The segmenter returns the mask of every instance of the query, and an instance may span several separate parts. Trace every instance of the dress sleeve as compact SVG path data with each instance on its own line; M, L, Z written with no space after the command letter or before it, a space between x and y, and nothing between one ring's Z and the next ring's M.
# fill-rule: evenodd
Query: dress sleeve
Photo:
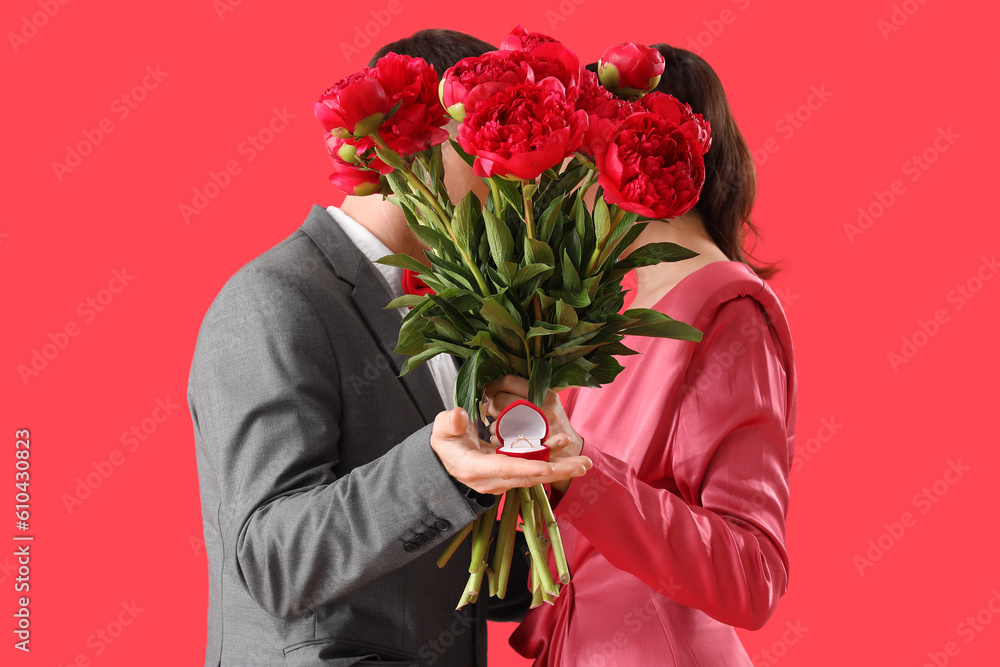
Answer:
M784 544L784 526L788 508L791 443L786 417L788 402L788 371L782 346L761 305L750 296L740 296L721 304L694 352L676 402L676 417L663 419L676 425L670 443L664 443L659 479L639 479L631 465L600 451L600 443L585 442L582 453L595 462L588 474L573 481L556 506L555 514L569 522L614 566L661 590L667 580L667 595L679 603L698 609L722 623L757 630L769 619L788 584L788 559Z

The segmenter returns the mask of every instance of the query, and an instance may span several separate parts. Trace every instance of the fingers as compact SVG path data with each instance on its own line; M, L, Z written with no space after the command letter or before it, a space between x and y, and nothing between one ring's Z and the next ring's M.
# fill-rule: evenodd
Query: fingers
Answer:
M489 417L496 419L503 410L508 406L518 400L524 400L523 396L506 392L500 392L492 396L490 401L486 404L485 409Z
M463 408L457 407L450 410L440 412L436 415L434 423L433 432L435 436L443 438L457 438L462 437L470 430L471 424L468 414Z
M542 444L546 446L550 449L550 454L559 452L570 444L570 440L569 436L563 433L558 433L545 440Z
M507 375L490 382L485 385L484 395L488 400L488 411L492 417L496 418L502 409L516 400L528 398L528 380L515 375ZM502 401L502 405L497 404Z
M534 461L503 456L490 452L470 452L463 465L461 481L478 492L498 494L511 488L526 487L554 482L584 475L593 465L589 458L583 456L565 457L553 462Z

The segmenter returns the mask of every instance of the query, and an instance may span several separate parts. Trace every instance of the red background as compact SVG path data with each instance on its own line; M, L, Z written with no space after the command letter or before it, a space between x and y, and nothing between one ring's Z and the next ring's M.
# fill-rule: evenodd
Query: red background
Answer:
M996 437L997 318L1000 281L981 259L995 257L1000 239L983 193L995 189L997 128L993 112L997 10L979 3L934 1L809 3L718 0L698 3L611 3L594 0L518 0L481 6L420 0L369 3L213 1L158 3L7 0L0 15L8 156L4 163L5 210L0 225L4 326L0 483L1 524L0 577L4 664L68 665L81 653L95 665L196 665L204 660L207 586L192 429L184 395L193 346L203 314L229 275L298 228L312 205L339 203L310 102L334 81L361 67L377 46L425 27L459 28L497 44L516 22L560 38L588 63L621 40L695 45L716 69L758 163L760 258L783 261L784 270L773 282L791 321L800 380L797 450L788 527L791 586L770 622L758 632L739 632L759 665L924 665L993 665L1000 650L1000 572L996 566ZM32 534L30 656L13 649L14 534ZM31 429L31 530L13 528L15 428ZM179 211L231 160L240 169L188 223ZM102 124L114 126L69 173L53 166ZM491 664L525 665L505 644L512 625L491 626ZM240 144L267 127L276 109L293 115L251 159ZM134 448L122 435L153 417L158 400L178 406ZM109 646L93 640L132 601L142 611ZM112 471L88 497L68 508L65 499L96 469ZM36 375L20 375L43 347L51 357ZM132 277L119 293L102 292L121 269ZM851 237L859 207L871 208L872 222ZM352 53L343 51L367 27L375 36ZM951 460L969 468L959 477L945 474ZM912 157L926 153L926 171L913 171ZM87 310L87 298L104 299L100 312ZM911 356L894 368L889 353ZM874 560L860 572L856 556ZM951 127L952 140L933 142ZM60 337L69 323L78 335Z

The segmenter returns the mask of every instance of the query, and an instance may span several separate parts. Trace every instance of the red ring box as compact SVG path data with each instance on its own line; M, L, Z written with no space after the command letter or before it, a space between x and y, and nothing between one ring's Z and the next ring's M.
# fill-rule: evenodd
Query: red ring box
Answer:
M501 454L517 458L532 460L549 461L549 448L541 443L548 437L548 422L543 412L531 402L522 399L512 403L502 410L497 419L495 433L501 445L497 450Z

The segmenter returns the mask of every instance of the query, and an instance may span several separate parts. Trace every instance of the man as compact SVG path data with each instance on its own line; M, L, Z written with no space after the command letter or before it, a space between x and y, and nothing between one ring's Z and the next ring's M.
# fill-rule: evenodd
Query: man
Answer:
M455 533L494 504L493 495L512 487L551 482L583 474L590 461L577 456L549 464L498 457L461 408L450 409L456 359L443 355L401 378L397 377L405 357L394 353L402 313L383 307L401 291L399 270L372 261L397 251L427 261L398 207L377 197L348 197L339 209L314 207L300 229L232 275L209 308L199 334L190 373L188 399L193 422L210 579L206 666L399 664L486 665L486 593L459 612L454 608L468 579L469 544L466 540L443 570L434 560ZM459 32L423 31L383 48L371 61L391 51L426 59L440 73L457 60L493 49L488 44ZM459 158L445 148L446 182L454 199L483 184ZM526 611L527 603L519 599L497 612L516 620ZM511 597L528 589L512 584Z

